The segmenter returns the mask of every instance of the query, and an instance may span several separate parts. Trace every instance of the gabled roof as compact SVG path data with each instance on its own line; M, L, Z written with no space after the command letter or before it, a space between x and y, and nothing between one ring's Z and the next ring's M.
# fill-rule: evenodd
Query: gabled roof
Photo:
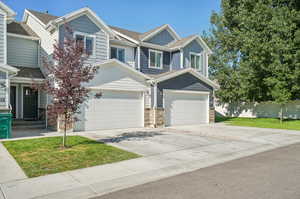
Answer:
M60 17L48 14L49 13L44 13L32 10L25 10L25 13L23 18L24 22L27 14L31 14L32 15L40 21L45 28L49 30L56 29L58 24L59 25L65 23L76 18L85 14L100 28L105 30L109 35L114 37L116 35L97 15L97 14L87 7L85 7Z
M28 9L27 11L29 12L37 18L45 25L49 23L49 22L58 18L60 17L52 15L51 15L47 13L43 12L36 11Z
M142 33L137 32L129 30L114 26L109 26L109 27L118 32L137 41L140 41L140 35L142 35Z
M191 42L195 40L200 44L202 48L206 50L209 54L212 54L212 51L211 50L204 41L199 35L193 35L186 37L181 39L181 40L174 42L168 45L169 48L171 48L171 50L174 50L182 48L186 46L191 43Z
M97 67L110 66L113 64L113 65L122 67L136 75L141 77L146 80L152 79L150 77L139 71L135 69L131 66L116 59L111 59L107 60L103 62L92 64Z
M26 24L23 22L19 22L13 21L15 22L12 22L8 24L7 25L7 32L9 33L21 35L33 37L38 37L36 33Z
M151 81L153 83L157 83L162 82L169 79L173 78L186 73L189 73L196 77L200 80L211 86L215 89L219 89L219 85L198 72L194 69L190 68L186 68L181 70L168 72L157 76L158 77L154 77L154 80L148 80Z
M175 39L175 40L179 40L180 38L180 37L175 31L169 24L165 24L163 25L162 25L146 32L141 35L140 38L141 41L144 41L151 38L157 34L164 30L168 30L170 33Z

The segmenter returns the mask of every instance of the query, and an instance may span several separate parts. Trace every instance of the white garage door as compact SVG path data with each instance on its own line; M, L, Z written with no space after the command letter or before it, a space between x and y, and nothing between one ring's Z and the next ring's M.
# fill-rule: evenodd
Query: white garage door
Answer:
M204 92L176 91L165 90L164 93L165 118L166 126L183 125L191 125L195 124L208 123L209 101L209 94Z
M143 127L143 113L144 115L143 97L142 92L120 91L102 91L102 97L98 98L95 97L95 92L92 93L83 114L85 122L84 123L84 130L90 130L113 129L124 128Z

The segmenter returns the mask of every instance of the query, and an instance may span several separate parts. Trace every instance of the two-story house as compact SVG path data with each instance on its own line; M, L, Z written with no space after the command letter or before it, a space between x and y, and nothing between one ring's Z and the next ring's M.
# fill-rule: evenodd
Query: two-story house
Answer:
M91 54L86 63L96 65L99 69L97 75L87 86L90 90L90 98L81 108L80 120L75 125L75 130L92 130L154 126L167 126L206 123L210 122L210 112L213 113L213 94L218 85L208 79L208 57L212 52L199 35L181 38L169 24L161 26L144 33L140 33L108 25L95 13L90 8L83 8L62 16L54 16L46 13L30 10L25 10L22 22L11 22L7 27L11 26L11 30L18 29L13 33L7 33L9 37L13 37L10 53L21 51L17 59L12 58L8 65L15 66L11 72L15 77L9 77L9 69L5 78L11 81L10 94L15 92L17 96L11 95L6 105L11 105L17 118L35 118L26 116L31 111L38 118L41 114L39 110L44 108L49 101L41 91L35 92L26 85L31 81L41 81L45 72L40 58L52 55L55 42L63 42L66 32L63 24L68 23L72 30L74 39L83 41L86 50ZM37 105L26 104L26 99L35 100ZM99 92L103 93L100 98L94 94ZM15 81L26 78L27 82ZM20 76L23 70L26 75ZM19 48L14 49L13 44ZM24 29L24 34L20 29Z
M0 58L0 106L0 112L4 112L11 111L14 119L20 119L37 120L45 118L45 110L47 97L46 94L41 91L36 91L31 85L44 80L44 76L41 71L40 60L40 39L29 26L22 22L16 22L14 18L16 14L14 11L1 2L0 3Z

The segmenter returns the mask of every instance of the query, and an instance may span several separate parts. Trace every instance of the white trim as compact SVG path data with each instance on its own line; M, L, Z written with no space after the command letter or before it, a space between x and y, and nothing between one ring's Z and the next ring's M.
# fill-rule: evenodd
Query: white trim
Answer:
M12 79L11 77L11 82L14 83L28 83L28 84L37 82L40 83L44 81L46 79L32 78L34 79L30 78L18 77L13 77Z
M110 59L110 40L109 35L105 32L104 32L106 36L107 42L107 57L106 55L107 59ZM96 44L95 42L95 46L96 48Z
M132 47L137 47L137 45L127 41L112 39L110 39L110 43L116 45L120 45Z
M154 69L163 69L163 52L161 51L150 49L149 48L148 57L148 67ZM155 58L156 60L156 55L157 53L161 54L160 61L160 67L155 66L151 66L151 62L150 55L151 51L153 53L155 53ZM155 60L155 64L156 66L156 62Z
M128 36L117 31L113 29L112 30L113 32L128 40L138 45L140 43L138 41L133 39L134 38L128 37Z
M9 33L7 33L7 37L8 36L19 38L33 40L40 40L40 38L39 37L27 36L19 34Z
M76 41L76 36L83 36L84 38L84 48L86 51L86 41L87 37L93 38L93 45L92 47L93 51L91 55L89 56L92 58L94 58L96 54L96 36L92 34L85 33L78 31L74 31L73 36ZM109 42L109 39L108 40Z
M185 68L187 69L180 70L176 72L164 76L156 79L154 80L149 80L149 82L154 83L158 83L175 77L181 75L185 73L189 73L193 75L199 79L200 80L211 86L215 89L219 89L219 85L216 83L212 81L206 77L202 74L201 74L195 70L191 68Z
M16 73L19 72L19 69L16 68L6 64L2 64L4 65L0 65L0 70L2 68L4 70L12 73Z
M15 106L16 112L16 119L19 119L19 94L18 90L19 92L19 88L18 84L11 84L10 87L16 87L16 92L15 90L16 94L16 108ZM9 100L10 102L11 105L11 99ZM11 89L9 89L10 91L11 93Z
M92 90L97 90L97 91L101 90L106 91L104 90L111 91L121 91L125 92L123 91L130 92L143 92L147 91L147 88L143 89L129 89L113 88L107 88L99 86L90 86L92 87L87 87L87 89Z
M7 19L7 15L5 12L4 16L3 27L3 33L4 41L3 39L4 43L4 64L7 64L7 21L6 23Z
M4 10L5 10L7 14L11 17L12 17L16 16L16 12L15 12L9 7L7 5L0 1L0 7Z
M204 76L204 71L206 70L205 67L205 53L203 52L199 53L191 52L188 54L190 54L189 61L189 67L194 69L198 71L203 73ZM193 68L192 65L192 60L191 56L193 55L194 56L198 56L199 58L199 68Z
M158 29L144 37L142 37L141 41L144 41L153 37L157 34L161 32L166 29L167 29L170 34L176 39L174 40L178 40L182 39L180 37L175 31L169 24L166 24L164 25Z
M24 14L22 20L22 21L26 22L28 17L28 15L29 15L39 23L42 27L46 28L46 24L45 24L41 21L33 14L29 11L30 10L25 9Z
M207 53L205 53L205 68L206 72L205 76L208 77L209 75L209 70L208 65L209 61L209 57Z
M183 69L183 64L184 66L183 62L184 61L183 57L184 59L183 54L183 49L180 49L180 68Z
M193 41L196 40L205 51L207 51L208 54L212 54L213 53L212 51L207 45L202 38L198 35L195 35L192 37L183 44L179 46L171 48L172 51L178 50L182 48L183 48L189 44Z
M107 65L109 66L115 64L117 65L115 66L119 66L123 67L134 74L141 77L146 80L152 79L146 75L145 74L140 72L141 71L138 71L129 65L125 63L118 61L120 60L114 59L110 59L108 60L107 60L103 62L92 64L97 67L107 66Z
M171 49L167 47L155 44L145 42L141 42L140 45L145 47L159 50L171 52Z
M138 58L137 56L137 60L138 64L137 62L137 68L140 69L140 46L138 46L137 49L137 54Z

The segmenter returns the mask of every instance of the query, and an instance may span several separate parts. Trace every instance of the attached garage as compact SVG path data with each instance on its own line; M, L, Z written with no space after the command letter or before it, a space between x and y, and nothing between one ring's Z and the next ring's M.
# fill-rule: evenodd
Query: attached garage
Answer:
M98 91L94 91L90 93L90 99L86 105L85 112L85 120L86 118L85 126L85 130L90 131L94 130L111 129L129 128L142 127L144 126L143 120L144 108L144 100L142 92L104 90L100 92L102 96L98 98L94 97Z
M165 126L187 125L191 125L205 123L209 123L209 115L208 117L209 109L209 92L184 91L176 90L164 90L164 96L165 118Z
M127 65L116 60L112 60L108 62L100 64L98 73L92 81L86 86L91 90L89 94L89 98L81 108L81 112L78 117L79 121L75 123L75 131L90 131L111 129L134 128L144 127L144 108L147 103L146 97L145 97L149 90L149 87L147 83L148 77Z

